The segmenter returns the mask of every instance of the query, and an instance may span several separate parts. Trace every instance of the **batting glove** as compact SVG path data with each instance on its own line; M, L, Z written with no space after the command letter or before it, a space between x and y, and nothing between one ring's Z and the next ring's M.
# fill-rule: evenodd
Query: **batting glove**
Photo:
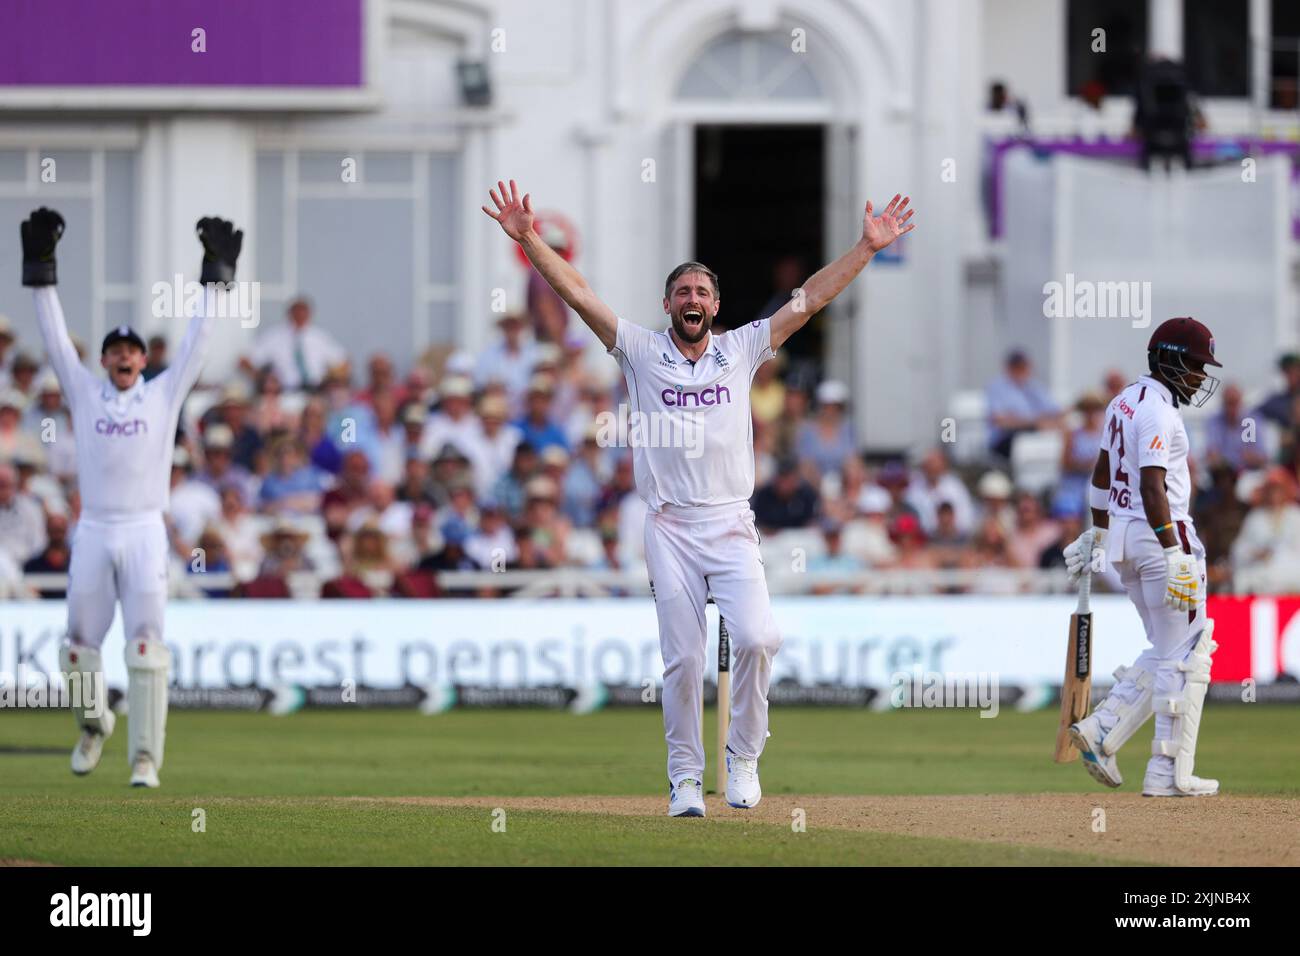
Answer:
M1105 554L1103 546L1107 529L1094 527L1086 530L1074 541L1063 550L1069 581L1073 584L1079 580L1087 563L1091 573L1098 573L1102 571Z
M1178 546L1171 546L1164 549L1167 563L1167 579L1164 603L1171 608L1181 611L1193 610L1198 606L1202 598L1198 563L1192 555L1184 553Z
M58 242L64 232L65 224L63 217L57 212L41 206L20 224L20 232L23 255L22 285L32 287L52 286L57 283L55 251Z
M198 221L196 229L204 250L200 280L204 284L215 282L225 284L233 282L237 259L242 248L243 230L236 231L231 222L216 217L206 217Z

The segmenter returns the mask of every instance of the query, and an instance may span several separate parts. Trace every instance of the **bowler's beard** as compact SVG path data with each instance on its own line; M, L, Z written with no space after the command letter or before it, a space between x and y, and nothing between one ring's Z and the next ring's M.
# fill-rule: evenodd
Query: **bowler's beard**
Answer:
M671 312L672 327L678 338L689 344L694 344L703 340L709 333L713 319L707 310L702 310L702 321L696 326L689 326L682 317L685 308Z

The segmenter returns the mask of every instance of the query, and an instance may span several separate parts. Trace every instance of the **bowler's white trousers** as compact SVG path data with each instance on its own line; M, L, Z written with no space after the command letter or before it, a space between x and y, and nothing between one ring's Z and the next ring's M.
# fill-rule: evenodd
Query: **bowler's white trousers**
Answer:
M72 644L100 648L112 623L117 602L121 601L125 636L128 642L136 638L161 640L168 589L168 537L161 511L105 520L83 515L76 527L72 538L67 598L69 639Z
M645 553L658 620L664 669L662 706L668 751L668 775L673 786L688 776L703 781L705 765L701 721L703 682L707 667L705 606L711 595L726 623L731 642L732 705L728 747L739 756L756 759L761 755L768 732L768 694L773 658L783 643L772 615L753 513L746 503L686 508L665 505L663 511L647 513L645 528Z
M1167 561L1162 546L1146 522L1138 519L1124 520L1112 515L1106 544L1108 561L1118 570L1121 582L1140 616L1150 645L1135 661L1133 668L1150 673L1155 698L1181 696L1187 677L1176 665L1186 659L1199 638L1207 619L1204 603L1193 612L1174 610L1164 604L1167 583ZM1204 597L1206 577L1205 551L1190 521L1178 521L1175 531L1183 551L1197 557L1201 583L1200 592ZM1157 755L1149 759L1148 774L1162 781L1173 778L1173 758ZM1174 716L1156 712L1155 717L1155 740L1172 740ZM1119 682L1112 692L1130 704L1138 698L1140 689L1132 677ZM1114 714L1102 711L1103 731L1108 732L1115 721Z

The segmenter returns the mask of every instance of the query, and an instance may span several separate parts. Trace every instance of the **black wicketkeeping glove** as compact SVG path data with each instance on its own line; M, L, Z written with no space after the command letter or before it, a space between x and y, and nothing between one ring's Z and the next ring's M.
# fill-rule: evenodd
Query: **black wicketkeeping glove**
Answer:
M205 217L197 222L196 229L204 250L200 280L204 285L210 282L231 283L234 278L237 259L242 247L243 230L236 231L231 222L216 217Z
M20 232L23 254L22 285L31 287L48 286L57 284L55 250L66 225L60 213L41 206L20 224Z

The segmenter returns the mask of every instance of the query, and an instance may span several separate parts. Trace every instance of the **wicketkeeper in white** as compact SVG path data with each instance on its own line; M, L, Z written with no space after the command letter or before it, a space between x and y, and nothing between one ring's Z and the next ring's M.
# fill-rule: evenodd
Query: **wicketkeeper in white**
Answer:
M757 765L768 734L768 692L773 659L782 642L771 611L750 499L755 489L750 386L757 367L853 280L876 253L913 228L907 199L896 195L879 218L867 202L861 238L852 249L811 277L775 315L714 336L710 329L720 305L717 276L700 262L685 262L668 275L662 307L671 324L658 332L621 318L596 296L583 277L534 232L532 202L511 182L490 192L495 208L482 207L523 250L545 280L586 323L623 368L634 417L643 433L632 440L636 486L649 508L644 532L646 560L656 606L665 671L662 706L667 742L671 816L702 817L705 758L701 736L701 706L706 665L705 605L711 595L728 625L733 655L732 717L727 744L726 803L737 808L755 807L761 797Z
M140 375L146 364L146 345L130 327L118 326L103 339L100 363L109 376L102 381L82 365L70 340L56 289L55 249L65 227L60 214L42 207L22 223L23 284L32 287L41 336L71 413L82 508L72 542L69 572L67 639L60 652L60 672L79 676L81 685L103 686L102 645L120 600L123 614L128 687L130 785L157 788L163 761L170 655L163 639L168 543L164 522L177 425L183 401L197 380L224 285L232 281L244 234L222 219L204 218L196 226L204 252L201 276L205 294L168 369L148 382ZM72 772L85 775L95 768L116 721L113 712L102 705L93 713L73 707L82 734L72 754Z
M1090 775L1107 786L1119 787L1122 782L1115 754L1154 712L1156 716L1154 741L1143 784L1144 797L1206 796L1218 793L1219 782L1192 774L1203 703L1210 677L1214 622L1205 615L1205 552L1189 514L1191 484L1188 466L1189 439L1178 406L1189 403L1202 407L1220 383L1204 369L1217 365L1211 331L1196 319L1184 317L1165 321L1155 331L1148 345L1148 372L1114 398L1107 409L1099 456L1091 481L1090 502L1094 525L1064 550L1068 571L1077 578L1087 561L1094 572L1112 564L1141 617L1150 646L1131 666L1117 669L1115 686L1089 717L1071 726L1071 737Z

